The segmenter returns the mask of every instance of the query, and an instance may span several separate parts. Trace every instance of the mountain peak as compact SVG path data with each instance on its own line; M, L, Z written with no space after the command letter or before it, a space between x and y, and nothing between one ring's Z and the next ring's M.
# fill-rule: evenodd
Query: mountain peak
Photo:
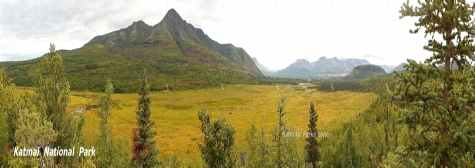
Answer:
M168 10L164 18L164 20L171 21L178 21L183 20L176 10L172 8Z
M139 30L139 31L143 29L147 29L151 27L143 21L141 20L137 20L139 21L134 21L127 29Z
M148 26L148 23L147 25L144 21L140 20L137 20L139 21L134 21L132 25L146 26Z

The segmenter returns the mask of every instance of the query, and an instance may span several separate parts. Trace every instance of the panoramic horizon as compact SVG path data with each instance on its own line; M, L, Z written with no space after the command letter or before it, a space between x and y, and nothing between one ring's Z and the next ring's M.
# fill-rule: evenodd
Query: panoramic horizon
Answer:
M112 2L107 1L84 3L71 1L59 2L49 1L42 3L24 3L7 0L2 0L0 4L0 31L1 39L0 61L18 61L32 59L47 53L47 46L51 43L56 44L57 48L67 50L80 48L94 37L127 27L135 21L142 20L149 25L154 25L160 22L169 9L175 9L184 20L196 27L201 29L209 36L221 44L230 43L245 50L250 56L255 58L266 67L272 70L281 70L298 59L306 59L310 61L315 61L322 57L352 58L365 59L374 64L395 66L409 59L422 60L430 55L421 48L425 41L422 36L407 33L413 25L409 20L399 20L399 10L404 0L392 1L368 0L355 2L342 0L317 2L309 1L296 2L272 0L261 2L242 1L220 2L213 0L208 0L190 3L183 1L173 1L149 2L141 1L130 3L124 1ZM17 10L21 4L21 11L12 12L11 8ZM100 8L105 10L90 10L95 8ZM244 13L238 10L246 9Z
M0 167L166 168L401 168L431 167L435 168L474 167L475 160L475 0L298 0L264 0L260 1L242 0L187 0L132 1L124 0L39 0L0 0Z

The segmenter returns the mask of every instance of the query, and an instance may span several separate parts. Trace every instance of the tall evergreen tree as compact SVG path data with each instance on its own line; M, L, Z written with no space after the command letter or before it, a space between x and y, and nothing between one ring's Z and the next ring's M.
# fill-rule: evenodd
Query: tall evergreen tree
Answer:
M144 70L141 83L139 90L138 110L136 114L137 118L137 127L135 130L133 152L133 158L132 162L135 167L142 168L150 168L159 167L160 163L158 159L159 152L155 144L156 130L155 132L154 124L151 120L151 114L150 103L151 103L149 95L150 89L148 82L146 71Z
M235 159L233 156L234 134L235 132L231 125L230 125L223 120L219 120L212 122L208 113L201 110L198 114L201 124L201 128L203 135L203 142L200 146L200 148L203 160L205 161L208 168L231 168L235 167Z
M102 96L100 100L100 110L98 111L98 115L100 119L100 133L98 143L98 148L97 165L102 168L107 167L113 165L114 157L115 154L113 150L114 147L112 142L111 133L109 125L109 121L111 110L111 95L114 89L112 82L108 79L105 88L105 95Z
M53 128L57 134L57 138L53 146L67 148L82 144L82 128L84 121L83 116L78 116L71 113L67 113L66 109L69 103L70 93L70 88L69 83L65 76L62 56L55 50L55 46L51 43L50 47L50 51L45 57L41 59L36 70L37 76L35 93L36 93L35 104L38 106L38 110L45 114L45 118L53 124ZM76 157L72 158L56 157L56 161L59 165L68 167L73 165L73 161L80 158Z
M277 109L277 113L278 121L276 129L274 133L275 151L275 161L274 161L277 168L282 168L287 167L285 161L284 155L285 149L283 149L285 146L284 134L288 132L285 119L284 103L285 105L285 98L282 98L279 103Z
M282 98L279 102L277 108L277 125L275 129L273 134L274 148L273 155L274 153L274 166L279 168L296 167L302 167L302 159L297 151L297 145L295 137L288 136L289 128L287 127L286 114L284 110L286 98Z
M308 135L307 135L305 148L306 152L306 157L305 161L310 164L313 168L318 168L319 166L320 157L319 144L317 140L318 136L317 124L318 116L317 112L316 112L314 103L310 103L309 114Z
M407 148L410 155L423 161L421 167L462 167L461 158L472 153L473 157L475 138L475 113L475 73L472 64L475 60L475 47L473 42L475 35L474 13L475 9L475 3L470 4L464 0L426 0L418 1L418 5L412 5L408 2L404 3L401 9L401 18L408 17L414 17L418 19L415 23L415 29L410 33L417 33L422 29L429 42L423 47L433 54L421 64L410 59L405 72L398 74L397 79L399 83L395 93L403 113L404 121L410 129L411 140Z
M64 126L63 123L66 108L69 102L70 90L69 82L67 80L64 74L64 68L62 56L56 52L55 47L52 43L50 46L50 52L41 60L37 69L37 85L36 92L44 107L44 110L48 119L53 122L53 126L55 130L63 131ZM60 134L60 138L62 138Z

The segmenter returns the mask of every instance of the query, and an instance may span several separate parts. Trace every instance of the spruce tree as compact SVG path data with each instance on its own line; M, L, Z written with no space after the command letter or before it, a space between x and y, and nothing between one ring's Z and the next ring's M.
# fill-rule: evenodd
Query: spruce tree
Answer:
M473 155L475 139L475 117L475 74L473 65L475 48L473 41L475 36L475 28L474 19L475 3L470 4L464 0L420 0L417 5L412 5L408 2L404 3L401 9L401 17L416 17L415 28L411 33L417 33L422 30L429 42L423 47L433 54L421 64L411 60L405 67L406 71L397 75L398 85L394 96L402 109L403 121L409 128L410 139L407 149L409 155L422 161L420 167L464 167L461 159L468 155Z
M317 125L318 115L315 109L315 107L314 103L310 103L309 114L308 135L307 135L305 148L306 152L306 157L305 161L309 164L310 164L312 168L316 168L319 167L320 156L319 145L317 138L318 138L318 134Z
M113 150L114 147L112 142L111 133L109 125L109 121L111 110L111 95L113 92L113 85L109 79L105 86L105 95L102 96L100 100L100 111L99 109L98 114L100 121L100 133L98 143L98 148L97 165L102 168L107 167L113 165L114 157L112 156L116 155Z
M287 130L285 118L284 106L286 98L282 98L279 103L277 109L277 113L278 121L276 129L274 133L275 153L275 163L277 168L282 168L287 167L286 163L285 162L285 156L284 158L285 153L285 149L284 149L286 145L285 143L284 136L287 132Z
M296 137L292 137L288 136L289 128L287 127L286 114L284 110L286 98L282 98L279 102L277 108L277 125L273 133L274 151L273 150L274 158L274 167L282 168L289 167L301 167L303 163L302 164L303 157L302 159L297 151Z
M44 107L44 110L48 119L53 122L53 126L55 130L63 131L64 125L63 121L65 117L66 108L69 102L70 90L69 82L67 80L64 73L64 68L62 56L56 52L55 47L52 43L50 46L50 52L43 58L41 60L37 69L37 85L36 92ZM59 138L63 138L61 134Z
M198 114L199 119L201 123L201 130L203 134L203 142L200 146L200 148L203 160L205 161L208 168L231 168L235 167L235 160L233 151L234 139L234 134L235 132L231 125L223 120L219 120L212 122L208 113L201 110Z
M138 109L136 113L137 121L137 127L134 134L133 158L132 162L135 167L142 168L150 168L159 167L160 163L158 159L159 152L155 145L155 141L156 133L154 126L154 124L151 120L150 98L149 95L150 89L145 69L144 71L141 83L138 94L139 94Z
M53 128L57 134L56 140L53 146L57 147L68 148L83 144L82 133L82 127L84 123L84 118L75 114L66 112L66 109L69 103L70 93L70 88L69 83L65 75L63 60L61 55L55 50L55 46L51 43L50 48L50 52L44 57L40 61L36 70L36 78L35 103L40 111L45 114L45 119L49 121L53 124ZM55 157L58 166L72 167L74 161L78 161L79 157L70 158L68 157Z

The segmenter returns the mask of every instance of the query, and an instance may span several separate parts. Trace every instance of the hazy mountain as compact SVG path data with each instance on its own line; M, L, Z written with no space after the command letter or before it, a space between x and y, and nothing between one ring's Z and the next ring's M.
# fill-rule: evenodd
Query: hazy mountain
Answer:
M407 64L406 63L402 63L400 64L396 67L393 69L393 71L398 72L400 72L405 71L405 67L403 67Z
M331 58L324 57L320 57L316 62L310 62L304 59L300 59L290 65L286 68L275 73L274 76L282 77L295 78L307 79L309 78L313 79L320 78L341 77L346 75L351 72L353 68L359 65L369 64L369 62L363 59L339 59L335 57Z
M253 60L256 65L261 72L266 76L269 76L273 74L274 72L262 64L256 59L258 58L253 57Z
M398 66L390 65L377 65L384 69L386 73L390 73L394 71L394 69Z
M351 79L365 79L374 76L382 75L386 74L385 70L381 67L377 65L368 64L366 65L360 65L355 67L352 71L346 78Z
M223 82L232 83L251 82L262 76L262 74L252 59L244 49L228 44L221 44L213 40L201 30L186 22L175 10L171 8L160 23L151 26L142 21L137 21L125 28L102 35L96 36L81 48L60 52L64 57L67 76L71 83L72 88L79 89L90 89L95 90L102 88L105 79L111 78L118 87L126 90L136 82L139 74L145 66L152 77L152 88L158 89L166 86L187 87L214 84ZM32 83L27 73L38 59L25 61L2 63L18 85L28 85Z

